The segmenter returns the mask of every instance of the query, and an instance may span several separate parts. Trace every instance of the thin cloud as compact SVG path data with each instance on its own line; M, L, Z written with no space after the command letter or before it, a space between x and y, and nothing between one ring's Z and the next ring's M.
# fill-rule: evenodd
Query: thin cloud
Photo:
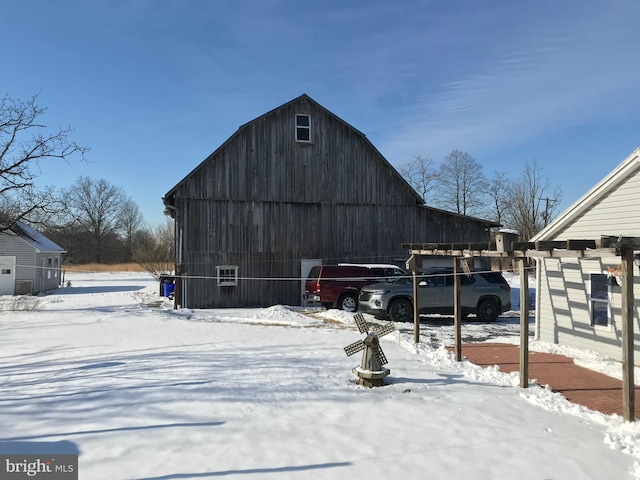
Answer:
M417 153L432 154L459 148L462 142L470 149L486 149L496 144L513 145L546 132L596 121L630 111L639 100L640 68L637 61L638 34L632 29L633 17L629 16L624 20L628 25L622 25L620 17L606 12L596 21L593 16L601 12L590 12L589 16L578 18L571 14L572 23L565 23L567 18L555 19L555 23L544 23L541 17L527 27L540 27L539 35L511 40L505 36L503 46L494 48L489 44L477 45L476 52L483 59L481 68L443 81L435 90L422 93L409 113L397 123L395 132L384 141L384 149L406 158Z

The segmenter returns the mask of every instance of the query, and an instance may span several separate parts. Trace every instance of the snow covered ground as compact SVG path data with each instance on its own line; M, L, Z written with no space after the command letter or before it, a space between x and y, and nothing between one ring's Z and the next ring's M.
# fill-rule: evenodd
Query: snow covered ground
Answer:
M421 344L413 345L411 328L405 325L380 340L391 370L387 386L371 390L357 385L352 371L360 356L347 357L341 348L361 338L349 313L277 306L262 309L174 310L170 301L159 301L157 282L143 274L66 274L72 285L42 297L0 297L0 453L80 453L79 478L88 480L213 478L336 479L402 478L493 479L640 479L640 428L619 418L587 410L542 387L519 388L517 375L456 362L443 346L453 338L448 319L425 321ZM517 342L518 320L516 311L492 325L465 323L462 330L467 339ZM582 365L619 371L619 365L599 355L532 342L531 350L550 351L576 357Z

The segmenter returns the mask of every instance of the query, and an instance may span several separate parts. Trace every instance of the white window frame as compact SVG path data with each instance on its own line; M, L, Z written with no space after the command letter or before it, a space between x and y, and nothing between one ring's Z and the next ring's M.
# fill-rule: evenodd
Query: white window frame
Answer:
M590 326L594 328L608 330L612 330L613 326L612 324L611 303L611 288L607 281L607 273L599 271L597 272L589 272L589 306L588 304ZM607 286L607 299L595 298L592 295L592 275L601 275L605 277L605 283ZM594 320L594 310L593 306L594 302L600 304L606 304L607 308L607 325L596 324Z
M238 271L239 267L234 265L221 265L216 267L217 286L234 286L238 285Z
M307 114L297 113L295 116L295 136L296 142L307 143L311 143L311 125L312 127L311 120L311 115ZM308 119L308 125L298 125L298 119L303 117ZM308 139L303 139L299 138L299 131L306 131L308 135Z

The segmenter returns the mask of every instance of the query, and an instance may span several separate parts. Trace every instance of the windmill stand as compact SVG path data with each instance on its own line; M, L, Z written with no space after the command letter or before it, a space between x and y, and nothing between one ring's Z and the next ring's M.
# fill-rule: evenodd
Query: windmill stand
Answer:
M368 328L365 320L362 314L359 313L353 316L360 333L367 333L366 339L358 341L344 348L346 355L350 356L363 349L361 365L353 368L353 372L359 377L359 384L368 387L378 387L384 385L384 378L390 374L390 370L382 366L388 363L379 343L379 337L383 336L395 330L394 324L390 323L383 327L367 332Z

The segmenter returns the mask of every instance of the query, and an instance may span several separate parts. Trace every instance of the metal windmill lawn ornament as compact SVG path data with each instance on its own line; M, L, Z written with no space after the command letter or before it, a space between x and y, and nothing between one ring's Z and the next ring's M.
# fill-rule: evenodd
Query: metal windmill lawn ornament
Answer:
M368 334L364 340L360 340L343 348L348 357L362 350L363 350L361 365L353 368L353 372L359 377L359 384L363 386L371 387L384 386L384 378L390 374L390 370L382 366L388 363L379 343L379 338L395 330L394 324L390 323L382 327L369 331L367 324L362 314L358 313L354 317L355 322L360 332Z

